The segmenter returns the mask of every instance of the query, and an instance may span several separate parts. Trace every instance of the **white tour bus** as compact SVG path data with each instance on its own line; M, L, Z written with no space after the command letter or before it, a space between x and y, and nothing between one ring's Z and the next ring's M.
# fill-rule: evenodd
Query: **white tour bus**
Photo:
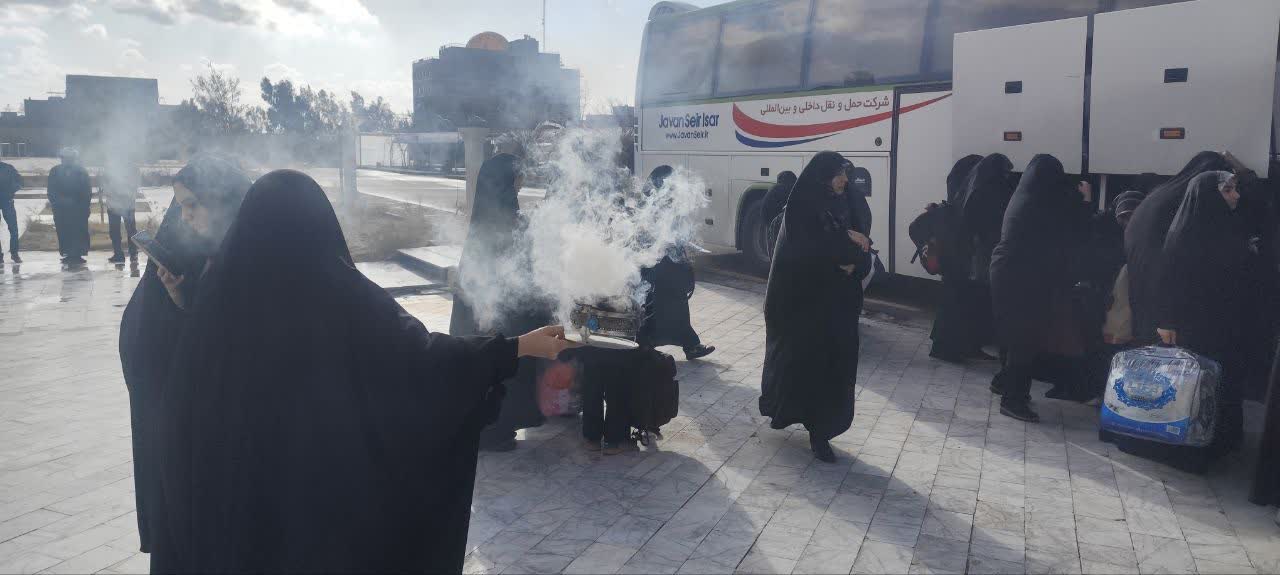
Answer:
M871 174L872 237L889 272L928 278L911 260L914 250L906 226L929 203L945 198L944 178L955 160L967 154L1006 153L1020 172L1035 153L1052 153L1074 174L1086 174L1098 184L1102 203L1136 173L1174 174L1199 150L1228 150L1264 177L1273 153L1280 0L741 0L702 9L676 2L660 2L651 10L644 34L637 86L636 173L643 176L661 165L684 166L705 178L709 204L702 215L702 240L709 246L740 250L763 269L768 261L760 200L782 170L800 173L809 158L821 150L836 150Z

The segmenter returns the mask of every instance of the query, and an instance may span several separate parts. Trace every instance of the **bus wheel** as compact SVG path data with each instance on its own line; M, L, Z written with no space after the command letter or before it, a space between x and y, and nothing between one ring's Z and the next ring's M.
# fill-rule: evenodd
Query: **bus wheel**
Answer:
M758 272L767 274L770 266L772 246L768 245L768 222L764 221L763 210L763 201L758 200L753 202L746 208L742 231L743 236L742 240L743 251L753 269Z

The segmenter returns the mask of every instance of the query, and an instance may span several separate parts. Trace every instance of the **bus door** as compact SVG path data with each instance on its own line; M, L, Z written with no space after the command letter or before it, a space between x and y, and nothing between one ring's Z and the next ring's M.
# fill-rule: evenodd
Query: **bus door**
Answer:
M926 278L930 277L919 263L911 263L916 248L908 235L908 225L930 203L943 201L946 195L945 181L952 164L952 104L950 83L896 88L894 95L894 111L890 162L889 233L890 242L887 254L882 250L881 259L891 273Z

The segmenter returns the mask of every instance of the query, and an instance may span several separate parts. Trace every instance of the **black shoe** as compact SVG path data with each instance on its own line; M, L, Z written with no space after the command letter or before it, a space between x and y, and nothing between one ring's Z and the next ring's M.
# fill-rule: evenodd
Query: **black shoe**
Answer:
M835 463L837 460L829 441L817 439L810 437L811 449L816 459L828 463Z
M706 356L714 352L716 348L713 346L701 345L692 347L684 348L684 353L687 360L695 360Z
M107 259L109 263L118 264L126 262L125 257L122 253L118 253Z
M1007 404L1002 402L1000 408L1001 414L1021 421L1035 423L1040 421L1040 417L1035 411L1031 409L1030 404L1026 402L1020 402L1012 404Z
M16 264L18 263L22 263L22 259L17 252L11 254L11 261Z
M999 396L1003 396L1004 394L1003 388L997 382L993 381L989 387L990 392L995 395Z

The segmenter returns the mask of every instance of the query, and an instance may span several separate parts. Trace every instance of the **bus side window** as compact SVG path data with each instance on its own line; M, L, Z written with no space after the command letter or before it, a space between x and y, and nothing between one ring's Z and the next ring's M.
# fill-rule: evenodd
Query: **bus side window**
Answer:
M812 88L869 85L914 79L919 73L928 0L817 0L813 24L812 44L810 53L808 87Z
M703 16L656 20L649 23L643 87L645 99L649 101L678 98L692 98L709 96L711 92L713 67L720 18Z
M808 20L809 0L783 0L728 14L724 17L717 80L717 94L739 94L754 91L798 89L801 83L804 35Z

